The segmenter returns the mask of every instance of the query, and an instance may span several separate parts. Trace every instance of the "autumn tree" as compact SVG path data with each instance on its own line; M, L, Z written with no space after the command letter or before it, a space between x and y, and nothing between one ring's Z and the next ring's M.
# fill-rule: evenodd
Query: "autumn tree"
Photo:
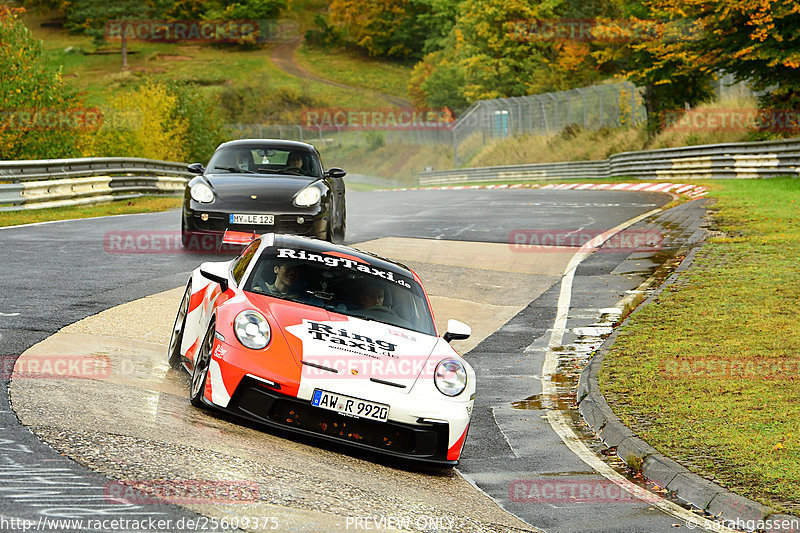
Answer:
M748 80L753 88L758 90L775 89L763 99L763 105L796 108L800 102L800 4L793 0L651 0L654 9L672 18L683 17L694 22L700 30L695 39L684 41L670 53L670 57L680 55L687 58L700 69L720 69L733 73L741 80Z
M0 100L0 160L58 158L79 156L85 130L97 125L97 114L89 110L83 110L77 92L64 83L59 72L53 72L47 68L43 59L40 42L34 38L19 18L20 10L0 5Z
M601 19L593 30L595 38L603 40L605 45L593 54L598 62L613 71L618 71L630 81L643 89L644 104L647 111L647 130L650 137L654 136L662 127L664 112L692 106L710 99L713 95L714 67L696 61L695 55L686 51L687 43L696 39L698 29L695 24L677 17L669 19L668 14L647 4L636 1L626 2L622 7L623 16L615 20Z
M374 57L384 57L398 59L420 59L425 52L436 48L439 40L446 36L453 22L457 0L333 0L330 6L331 22L342 29L345 41Z
M524 95L567 89L590 84L610 75L599 67L593 56L596 46L588 39L574 38L552 39L536 33L535 29L541 22L576 23L580 20L610 14L614 6L602 0L583 2L576 0L534 1L524 0L475 0L458 3L452 28L441 49L427 54L415 68L409 83L409 91L416 100L423 98L430 105L439 104L443 97L452 101L449 107L463 107L463 103L483 99Z

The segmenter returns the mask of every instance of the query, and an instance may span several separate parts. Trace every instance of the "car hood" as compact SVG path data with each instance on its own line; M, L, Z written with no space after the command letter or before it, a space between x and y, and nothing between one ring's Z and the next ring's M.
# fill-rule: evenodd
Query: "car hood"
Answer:
M426 367L439 338L374 321L365 320L309 306L273 300L269 305L269 313L277 324L298 365L302 366L303 380L354 380L375 382L394 387L399 391L409 392L417 378Z
M214 190L218 199L227 206L245 211L255 211L267 206L282 206L291 205L294 197L299 191L318 180L314 178L303 176L291 176L268 174L251 175L247 174L214 174L204 176ZM255 194L256 198L252 198Z

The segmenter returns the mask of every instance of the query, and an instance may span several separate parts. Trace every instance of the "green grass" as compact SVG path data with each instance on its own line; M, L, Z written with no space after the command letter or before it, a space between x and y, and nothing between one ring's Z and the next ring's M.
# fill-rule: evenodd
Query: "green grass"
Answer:
M298 64L308 71L320 77L340 82L352 86L373 90L403 98L408 99L407 83L410 75L412 66L369 58L353 52L333 49L327 50L303 45L298 50L295 57Z
M145 196L140 198L125 200L119 200L95 205L6 212L0 213L0 226L10 226L50 221L97 217L103 216L166 211L172 209L181 207L182 197Z
M622 331L604 363L599 382L616 412L650 444L702 475L712 478L741 494L783 510L800 511L800 313L797 307L800 296L800 180L793 178L763 180L734 180L705 183L713 188L710 197L715 198L713 234L679 284L669 287L655 302L639 311ZM692 371L700 364L726 365L730 363L757 365L738 370Z
M66 52L69 47L91 52L96 48L90 38L51 28L42 28L39 24L45 17L26 15L23 19L36 38L42 40L44 56L49 66L54 69L60 68L64 79L84 93L87 105L101 105L106 101L106 97L121 88L139 83L144 76L162 81L181 80L196 84L206 91L217 91L226 86L245 87L255 82L266 83L274 89L286 88L311 97L321 106L356 107L363 104L363 96L360 92L294 77L278 69L270 59L270 48L251 50L238 50L234 48L218 48L208 45L147 42L129 42L128 70L121 70L121 57L118 53L101 55ZM109 42L104 48L119 48L119 42Z

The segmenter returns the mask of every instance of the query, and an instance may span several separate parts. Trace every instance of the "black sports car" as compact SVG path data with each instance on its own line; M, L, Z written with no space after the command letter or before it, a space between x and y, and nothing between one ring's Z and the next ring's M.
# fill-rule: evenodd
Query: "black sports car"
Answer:
M182 228L183 245L190 249L215 250L227 228L236 231L261 233L287 233L309 236L333 242L344 242L346 224L344 170L334 167L324 172L319 153L314 146L301 142L265 139L244 139L220 144L205 169L199 162L189 165L188 170L198 175L190 180L186 187L183 207Z

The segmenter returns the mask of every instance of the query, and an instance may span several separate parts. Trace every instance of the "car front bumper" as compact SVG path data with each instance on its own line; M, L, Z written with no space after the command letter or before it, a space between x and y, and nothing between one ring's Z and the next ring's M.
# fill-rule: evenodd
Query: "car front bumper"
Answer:
M230 214L210 211L188 211L184 209L182 227L185 241L188 236L196 235L201 237L206 235L220 236L227 230L246 232L253 232L257 234L272 233L283 233L313 237L324 239L328 233L328 222L327 211L321 210L315 213L281 214L276 214L274 224L268 225L253 225L233 224L229 222Z
M241 381L224 410L242 417L265 425L344 444L399 458L445 466L455 466L459 461L447 459L449 426L445 423L434 423L422 425L405 424L389 420L384 422L348 417L312 406L309 401L288 396L247 375Z

